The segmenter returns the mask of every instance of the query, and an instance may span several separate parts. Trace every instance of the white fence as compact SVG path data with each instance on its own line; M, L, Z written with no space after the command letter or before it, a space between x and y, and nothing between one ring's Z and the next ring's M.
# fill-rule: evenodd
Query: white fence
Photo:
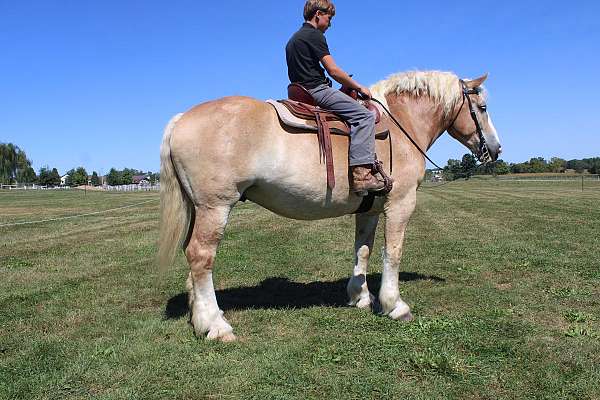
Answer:
M18 184L10 185L0 184L0 190L67 190L72 188L66 186L51 186L32 184Z
M156 191L160 190L160 183L153 185L138 185L134 184L126 185L120 185L114 186L106 185L102 186L103 189L109 191L122 191L126 192L139 191Z
M124 192L143 191L160 191L160 183L153 185L139 185L135 184L111 186L112 185L106 185L94 187L88 187L88 190L122 191ZM28 185L25 184L11 185L0 184L0 190L69 190L73 187L65 186L54 186L56 187L32 184Z
M518 182L583 182L581 181L590 182L600 182L600 175L592 174L581 174L579 175L544 175L538 176L534 175L518 176L520 175L504 176L498 176L497 178L498 180Z

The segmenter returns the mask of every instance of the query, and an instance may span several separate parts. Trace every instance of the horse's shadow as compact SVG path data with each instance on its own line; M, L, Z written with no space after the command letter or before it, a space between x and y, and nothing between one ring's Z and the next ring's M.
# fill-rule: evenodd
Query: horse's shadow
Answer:
M348 299L346 293L347 278L328 282L321 282L301 283L291 281L287 278L276 277L263 280L259 285L250 287L239 287L215 291L219 305L222 310L269 309L304 308L315 306L346 307ZM188 292L183 292L169 299L166 305L164 314L166 319L178 319L188 314ZM445 282L443 278L436 276L430 276L409 272L404 272L400 274L399 280L405 282L421 280L429 280L437 282ZM371 293L378 293L380 286L381 274L368 274L367 281Z

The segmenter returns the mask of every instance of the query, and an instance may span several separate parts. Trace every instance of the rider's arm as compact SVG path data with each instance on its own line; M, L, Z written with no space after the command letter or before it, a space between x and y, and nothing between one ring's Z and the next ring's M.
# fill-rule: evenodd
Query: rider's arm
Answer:
M345 86L349 87L353 89L357 89L360 93L369 98L372 96L368 88L363 86L350 77L345 71L338 67L335 61L331 55L326 55L320 59L321 63L331 77L339 83Z

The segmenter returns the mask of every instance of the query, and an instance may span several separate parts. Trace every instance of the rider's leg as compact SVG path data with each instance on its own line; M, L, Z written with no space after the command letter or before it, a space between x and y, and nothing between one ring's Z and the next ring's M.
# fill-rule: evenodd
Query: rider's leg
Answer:
M375 159L375 118L374 114L349 96L341 92L326 85L321 85L316 88L309 90L315 101L320 107L333 111L346 120L350 126L349 166L352 168L353 186L353 190L359 192L373 190L382 190L384 183L376 179L371 173L371 168Z

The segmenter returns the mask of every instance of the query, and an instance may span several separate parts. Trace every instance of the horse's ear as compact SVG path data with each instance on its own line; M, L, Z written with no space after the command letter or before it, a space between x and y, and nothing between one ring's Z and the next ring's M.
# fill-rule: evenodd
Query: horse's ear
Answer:
M465 84L469 89L473 89L481 86L488 76L488 73L485 73L484 75L478 78L471 80L465 80Z

